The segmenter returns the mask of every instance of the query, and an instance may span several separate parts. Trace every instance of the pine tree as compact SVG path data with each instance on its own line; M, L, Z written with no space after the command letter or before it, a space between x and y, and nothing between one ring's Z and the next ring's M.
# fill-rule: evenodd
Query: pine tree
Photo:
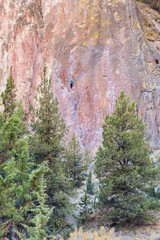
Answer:
M84 158L82 153L81 150L79 142L76 139L76 137L74 133L73 135L69 143L68 142L68 147L66 157L66 163L65 161L66 170L68 173L72 182L73 186L80 187L82 182L84 179L84 173L87 169L87 163L85 158Z
M41 200L37 196L42 193L42 189L40 189L42 172L44 173L43 163L39 166L35 166L29 157L28 136L27 128L25 123L24 112L21 103L19 105L15 100L14 85L13 81L12 74L10 74L10 79L8 80L5 92L2 94L2 98L4 106L4 112L0 116L0 139L1 143L0 150L0 194L1 198L0 205L0 238L15 239L24 239L20 236L25 236L25 230L23 226L28 223L31 217L33 217L32 208L43 210L43 201L39 204L39 209L36 203ZM36 214L36 209L35 211L36 216L32 219L42 220L46 220L40 215ZM11 95L13 98L13 103L11 100Z
M0 191L1 200L0 205L0 210L1 214L0 219L0 236L4 238L8 237L11 239L17 238L18 233L21 229L20 224L25 222L25 216L28 211L31 200L30 192L31 188L29 179L30 177L30 170L32 166L31 162L29 160L28 141L26 137L22 137L24 138L17 140L16 149L12 150L10 159L3 164L3 174L1 174Z
M20 102L19 105L16 101L16 96L14 80L12 74L12 67L10 70L10 75L8 79L7 80L6 88L4 92L2 92L1 96L4 109L3 113L1 113L0 120L0 140L1 144L0 149L0 163L1 163L8 158L8 153L13 147L15 143L15 139L17 139L18 135L25 131L23 130L26 128L24 120L25 120L23 110Z
M0 219L0 237L12 239L25 239L30 234L31 239L44 239L39 236L48 236L49 236L47 230L47 223L51 214L52 210L48 208L46 203L47 195L45 192L45 182L43 176L49 171L46 163L43 163L35 167L29 157L28 143L28 139L26 136L17 141L16 150L12 149L11 158L4 165L3 169L4 169L3 175L0 176L0 197L1 195L0 210L1 214ZM28 232L25 230L28 229Z
M10 74L8 79L7 80L6 88L4 92L2 92L1 96L3 105L4 107L4 114L5 118L7 118L11 116L14 111L16 107L16 99L15 86L13 77L12 72L12 66L10 69Z
M32 128L34 135L33 142L31 143L32 151L34 155L37 162L37 163L41 163L44 161L48 161L49 165L51 164L52 166L52 159L55 158L53 159L59 158L59 156L63 150L62 141L66 131L66 129L64 121L61 117L58 111L58 103L57 99L54 99L53 93L51 90L51 79L48 79L46 73L47 69L44 67L42 75L42 81L38 89L37 96L36 98L40 106L39 108L35 110L35 115L36 120L33 124L33 130Z
M92 195L93 193L94 195L94 183L92 181L92 173L90 170L87 181L87 185L86 189L87 193Z
M30 221L30 226L25 226L27 229L27 235L30 237L24 238L23 236L23 239L30 240L39 240L44 239L42 240L49 239L50 235L48 233L48 229L47 224L51 216L53 209L48 207L47 204L48 197L46 193L46 182L44 178L44 174L41 175L40 180L39 190L36 194L36 203L35 207L31 210L34 215L34 216Z
M0 150L0 173L1 171L1 165L10 158L10 153L15 146L16 146L16 142L20 136L26 134L27 130L26 125L24 119L24 112L20 103L17 107L17 110L14 111L11 116L4 120L3 115L2 116L2 120L0 126L0 143L1 141Z
M122 92L116 102L115 110L111 116L107 115L103 127L103 139L102 146L100 146L96 156L96 171L101 184L100 187L100 198L103 208L108 209L107 213L110 217L111 223L116 225L135 224L142 223L150 219L150 210L158 207L157 203L153 198L149 197L150 186L156 186L157 172L150 158L150 149L145 137L145 125L141 123L141 121L136 112L136 106L135 102L131 103L128 97L126 97L124 92Z
M87 221L88 215L92 213L91 202L88 195L86 191L85 190L84 195L85 196L81 197L81 200L79 204L80 208L81 208L79 214L79 219L78 217L79 221L79 225L83 224Z
M50 171L46 176L47 186L47 193L49 197L48 201L49 207L54 207L54 208L51 220L49 221L50 227L54 232L62 231L66 224L65 219L66 215L71 211L71 205L69 201L69 196L68 196L70 188L69 180L64 172L63 161L63 153L64 149L63 144L63 138L66 133L66 128L63 120L60 115L58 111L58 102L54 97L51 88L51 79L47 79L46 67L44 67L42 75L42 81L38 89L38 93L37 100L39 103L39 107L36 111L35 121L32 125L33 135L30 142L31 150L34 160L36 164L40 164L47 161Z
M12 68L10 72L10 77L8 78L5 92L1 95L4 106L4 110L0 117L0 143L1 141L0 150L0 197L1 195L0 210L1 214L0 219L0 233L3 238L8 235L10 239L14 239L17 235L19 223L24 221L24 216L27 210L28 202L30 202L29 185L29 170L31 166L29 159L28 142L27 137L25 137L26 131L26 127L24 119L24 112L21 103L18 104L15 99L16 97L14 81L12 75Z

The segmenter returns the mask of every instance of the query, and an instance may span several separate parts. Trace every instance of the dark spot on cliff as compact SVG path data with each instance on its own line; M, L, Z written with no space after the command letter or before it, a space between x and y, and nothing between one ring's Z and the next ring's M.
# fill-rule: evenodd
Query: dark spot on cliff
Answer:
M26 16L23 16L25 15L21 16L17 19L16 25L19 27L25 26L30 24L24 17Z
M54 24L50 22L50 23L47 24L46 28L46 32L50 33L54 28Z
M75 111L77 111L77 101L75 104Z
M159 64L159 60L157 58L156 60L156 64Z

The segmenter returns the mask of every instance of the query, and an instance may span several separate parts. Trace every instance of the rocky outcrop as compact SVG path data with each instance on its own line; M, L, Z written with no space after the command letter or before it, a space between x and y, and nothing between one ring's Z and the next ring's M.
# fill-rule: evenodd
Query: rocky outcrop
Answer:
M18 97L23 99L23 103L27 112L29 104L34 100L35 91L41 79L40 76L44 63L48 68L48 74L52 79L54 96L58 98L60 111L66 122L71 132L75 131L82 144L93 150L101 141L101 135L103 119L106 113L112 113L114 107L115 101L121 90L124 90L133 99L138 100L138 111L143 120L148 123L148 130L154 134L150 137L152 146L156 148L160 147L159 124L159 97L160 72L159 69L160 56L158 50L147 41L143 27L141 15L136 4L135 0L35 0L13 0L11 1L1 0L0 13L0 77L1 91L5 86L5 82L8 75L10 66L13 65L13 72L18 93ZM73 79L74 85L70 90L69 81Z
M141 117L143 121L147 123L147 138L151 139L150 140L151 146L156 149L159 149L160 127L160 87L153 89L145 89L145 90L140 97L139 110L139 114Z

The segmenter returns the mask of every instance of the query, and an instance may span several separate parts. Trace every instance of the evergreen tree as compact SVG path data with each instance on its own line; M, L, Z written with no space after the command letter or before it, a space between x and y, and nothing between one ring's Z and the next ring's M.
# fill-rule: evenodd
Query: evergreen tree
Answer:
M35 168L35 167L29 158L28 143L28 137L24 137L18 141L16 150L12 150L11 157L4 165L3 169L4 169L3 176L5 177L0 176L0 197L1 195L0 210L1 214L0 221L0 237L12 239L25 239L30 234L31 239L44 239L40 237L42 236L44 237L49 236L47 230L47 223L51 214L52 210L47 207L46 202L47 196L45 192L45 188L46 188L43 176L49 171L47 165L42 163ZM29 231L26 233L26 229Z
M7 81L6 87L5 91L1 94L2 101L4 108L3 115L1 112L0 121L0 140L1 144L0 149L0 163L1 163L8 158L8 153L13 147L15 143L15 139L17 139L18 135L25 131L23 130L26 128L24 120L25 120L23 110L20 102L18 105L16 101L16 96L14 80L12 74L12 66L10 70L10 75ZM18 109L16 112L16 108Z
M87 221L88 215L92 213L91 202L88 195L86 191L85 190L84 195L85 196L81 197L81 200L79 204L80 208L81 208L79 214L79 219L78 217L79 221L79 225L83 224Z
M10 157L9 155L12 149L15 147L17 139L21 136L25 134L27 130L24 117L24 112L21 104L18 104L17 108L18 109L14 111L11 116L6 119L4 119L3 114L1 115L0 124L0 143L1 141L0 150L0 162L1 164L5 161Z
M8 78L5 92L1 95L4 106L4 112L0 116L0 143L1 141L0 150L0 197L1 195L0 210L1 214L0 219L0 235L4 237L7 236L11 239L15 239L19 230L19 223L24 221L24 216L27 210L28 202L30 202L29 185L29 170L31 166L31 162L29 160L28 145L28 141L26 137L23 136L26 134L26 126L24 120L24 113L21 104L17 104L15 99L16 97L14 81L12 75L12 69L11 69L9 78Z
M51 89L51 79L48 79L46 73L47 69L44 67L42 75L42 81L38 88L37 96L36 98L40 106L39 108L35 110L35 115L36 121L32 124L32 128L34 135L33 139L32 137L33 142L31 142L32 151L34 155L36 163L41 163L44 161L48 161L49 165L52 165L52 161L59 157L63 151L62 140L66 132L66 129L64 121L61 117L59 112L58 111L58 103L57 99L54 99L53 93Z
M42 75L42 81L38 89L38 94L37 99L39 103L39 107L36 111L35 121L32 125L33 135L30 142L31 150L34 159L36 163L40 164L47 161L50 171L46 176L47 186L47 193L49 197L48 202L50 208L54 207L51 220L49 221L50 227L54 232L62 231L66 224L65 219L66 215L71 211L71 205L69 201L69 196L68 196L70 188L69 180L64 172L63 163L63 153L64 149L63 144L63 138L66 132L65 124L58 111L58 103L56 99L54 99L53 94L51 88L51 79L48 79L46 73L46 67L44 67Z
M111 223L116 225L135 224L142 223L150 219L150 210L158 207L158 203L153 198L149 197L150 186L156 186L157 172L150 158L150 148L144 137L145 133L145 125L141 123L141 121L136 112L136 106L135 102L131 103L128 97L126 99L125 93L122 91L116 102L115 110L111 116L107 115L103 127L103 139L102 146L99 147L96 158L96 171L101 184L100 189L100 199L103 207L108 209L107 213L110 217Z
M12 72L12 66L10 69L10 74L8 79L7 80L6 88L4 92L2 92L1 96L3 105L4 107L4 114L5 118L7 118L11 116L14 111L16 107L16 99L15 86L13 77Z
M87 165L86 158L84 158L82 153L81 152L80 144L79 143L76 139L76 137L74 133L73 135L69 143L68 142L68 147L66 157L66 163L65 161L66 171L67 171L70 178L73 184L73 186L80 187L82 182L84 179L84 173L87 169Z
M2 95L2 99L4 106L4 112L0 114L0 139L1 143L0 150L0 194L1 198L0 205L0 238L15 239L24 239L25 233L26 230L23 226L28 223L34 212L35 216L33 220L41 221L41 223L47 219L41 214L36 213L36 209L43 211L44 201L40 202L40 197L43 193L41 182L42 171L44 175L43 164L36 166L34 164L30 159L29 154L27 131L22 105L15 102L16 95L14 91L14 83L11 71L10 77L7 82L6 90ZM40 223L40 222L37 222L38 225L33 226L36 230ZM35 210L32 213L33 206ZM37 206L38 201L39 205Z
M87 185L86 189L87 193L92 195L93 193L94 195L94 183L92 181L92 173L90 170L87 181Z
M47 224L51 216L53 209L50 209L47 205L48 195L47 197L46 190L46 182L44 179L44 174L40 177L40 181L39 190L36 195L37 195L36 198L37 202L35 206L32 210L34 216L30 221L30 226L25 226L27 229L27 235L30 236L24 239L31 240L39 240L44 239L42 240L49 239L50 235L49 237L48 231Z
M17 110L16 110L12 113L11 117L8 118L1 130L1 138L3 137L3 138L6 143L5 146L6 144L5 148L8 148L9 151L13 149L16 144L17 139L19 139L23 136L21 135L25 135L27 131L27 129L25 121L24 113L21 102L18 104L17 105ZM3 136L2 135L3 133Z
M11 158L3 164L3 173L0 177L1 178L0 185L0 197L1 195L0 210L1 214L0 219L0 236L4 238L5 237L9 237L10 239L14 239L18 237L18 232L21 231L20 223L25 222L25 216L29 209L29 205L31 201L30 190L30 184L29 180L30 176L31 163L29 160L28 141L26 137L22 137L24 138L17 140L17 149L13 149L11 153Z

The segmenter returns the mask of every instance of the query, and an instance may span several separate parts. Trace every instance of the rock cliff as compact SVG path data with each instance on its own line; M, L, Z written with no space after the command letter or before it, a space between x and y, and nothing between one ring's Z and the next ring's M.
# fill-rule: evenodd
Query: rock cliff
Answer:
M60 111L68 126L71 131L75 131L82 144L92 150L100 143L103 119L106 113L112 113L114 107L115 101L121 90L124 90L133 99L138 100L138 112L141 117L148 125L148 129L147 133L150 138L151 146L155 148L160 149L160 54L157 45L148 40L144 29L143 18L140 12L142 4L139 9L135 0L0 0L0 87L3 91L11 64L18 94L18 98L22 98L27 113L29 104L34 100L35 91L41 79L41 73L44 63L47 67L50 78L51 76L54 95L58 98ZM74 87L70 89L69 83L71 79L74 83ZM160 29L159 23L155 21L156 29Z

